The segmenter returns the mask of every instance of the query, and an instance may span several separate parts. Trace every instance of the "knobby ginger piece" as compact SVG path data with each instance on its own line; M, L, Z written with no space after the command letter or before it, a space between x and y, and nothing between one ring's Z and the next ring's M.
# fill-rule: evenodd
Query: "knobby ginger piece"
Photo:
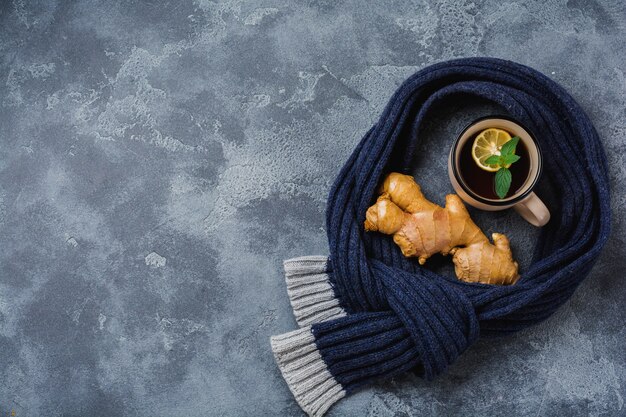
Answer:
M393 236L393 240L400 248L404 256L417 258L422 266L432 254L453 255L456 277L462 281L501 285L514 284L518 279L518 263L513 260L508 238L504 234L492 233L493 244L472 220L465 206L456 194L447 194L445 208L427 200L422 193L420 187L411 176L391 172L386 178L382 186L376 203L366 211L365 231L376 231Z

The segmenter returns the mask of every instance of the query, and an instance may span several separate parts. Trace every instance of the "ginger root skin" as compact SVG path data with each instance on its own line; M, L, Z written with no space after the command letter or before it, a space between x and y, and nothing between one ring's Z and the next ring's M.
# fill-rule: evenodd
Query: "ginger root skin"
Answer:
M432 254L453 255L453 261L457 278L463 281L500 285L514 284L519 278L518 263L513 260L508 238L504 234L492 233L493 244L472 220L465 206L456 194L447 194L445 208L427 200L422 193L420 187L411 176L391 172L385 179L379 191L379 196L375 204L368 208L366 214L365 231L376 231L393 236L393 240L400 248L404 256L417 258L422 266Z

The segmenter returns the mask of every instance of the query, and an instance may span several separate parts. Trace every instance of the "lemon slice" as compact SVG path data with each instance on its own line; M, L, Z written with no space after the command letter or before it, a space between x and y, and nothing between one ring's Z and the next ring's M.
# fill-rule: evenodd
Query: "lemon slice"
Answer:
M490 128L485 130L484 130L477 135L472 146L472 157L478 166L485 171L494 172L498 171L499 167L496 165L489 165L483 162L493 155L500 155L500 151L503 145L511 139L510 134L505 130L494 128Z

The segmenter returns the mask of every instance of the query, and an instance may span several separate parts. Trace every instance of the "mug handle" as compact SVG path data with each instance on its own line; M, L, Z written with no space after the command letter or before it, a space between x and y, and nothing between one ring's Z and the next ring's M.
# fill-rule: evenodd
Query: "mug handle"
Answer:
M528 197L515 205L514 208L526 221L535 226L540 227L545 225L550 219L550 213L547 207L535 193L531 192Z

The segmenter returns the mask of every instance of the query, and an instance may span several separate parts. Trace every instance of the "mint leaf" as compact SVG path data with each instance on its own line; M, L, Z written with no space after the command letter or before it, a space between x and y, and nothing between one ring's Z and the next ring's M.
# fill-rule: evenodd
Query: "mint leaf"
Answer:
M505 198L508 192L511 185L512 179L512 175L509 169L505 168L501 168L496 172L495 179L495 183L496 193L501 199Z
M492 155L485 160L485 164L492 165L498 165L500 162L500 156L496 155Z
M502 165L506 165L511 164L518 161L520 158L520 156L516 155L512 154L514 155L506 155L501 157L502 161Z
M501 154L502 156L511 155L515 153L515 150L516 146L520 139L517 135L503 145L501 149Z

